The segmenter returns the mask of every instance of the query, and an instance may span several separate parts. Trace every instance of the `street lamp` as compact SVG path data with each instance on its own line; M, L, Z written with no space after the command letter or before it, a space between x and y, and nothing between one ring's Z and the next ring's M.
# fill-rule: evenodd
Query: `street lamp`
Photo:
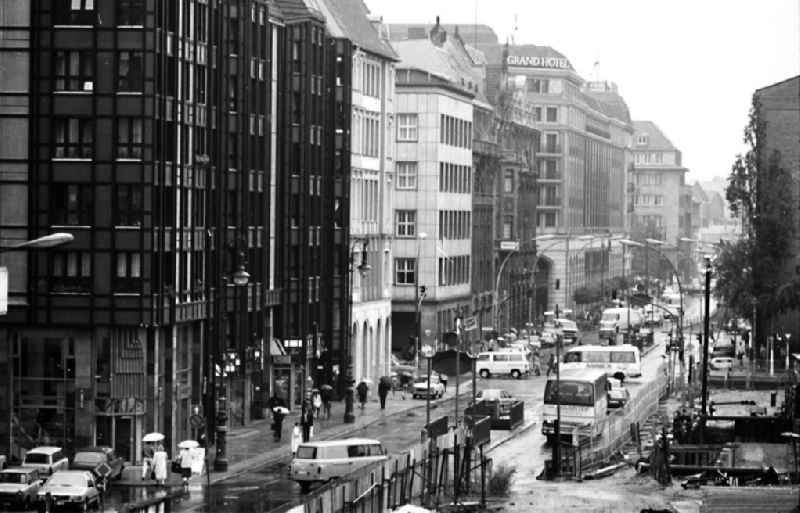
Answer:
M414 274L415 278L414 282L415 286L415 336L416 340L415 349L415 368L419 371L419 355L421 348L422 339L421 304L427 294L424 286L420 285L421 265L421 249L422 243L427 237L427 232L419 232L417 236L417 256L415 264Z
M228 376L228 386L223 386L219 393L216 415L216 454L214 462L214 471L225 472L228 468L228 463L226 447L226 439L228 428L228 416L227 412L228 400L232 386L232 376L242 361L235 349L222 354L223 359L221 367L222 377ZM231 278L237 289L246 287L249 283L250 275L246 270L244 263L241 263ZM244 332L241 328L244 322L244 317L246 313L246 293L244 292L239 314L241 336ZM246 394L242 393L242 412L245 406L244 399Z
M372 269L371 265L367 262L367 250L368 240L364 240L362 247L361 258L361 262L356 268L353 250L357 243L350 246L350 263L349 270L350 276L349 285L349 318L348 323L349 339L345 345L345 354L342 362L345 366L345 373L344 377L345 383L344 396L345 402L344 423L355 423L355 417L353 410L354 404L354 392L353 388L354 382L351 353L352 347L354 343L353 337L354 333L353 328L353 312L354 306L353 295L354 271L358 270L362 279L366 276L366 273Z
M426 434L430 421L430 405L431 389L430 391L431 383L431 361L435 353L434 348L428 344L424 344L420 349L424 358L427 360L427 381L426 404Z
M707 407L708 365L709 326L710 326L709 320L710 294L710 286L712 267L710 256L705 256L706 267L705 276L705 301L704 324L703 351L702 397L702 433L703 437L705 433L705 426L708 413Z

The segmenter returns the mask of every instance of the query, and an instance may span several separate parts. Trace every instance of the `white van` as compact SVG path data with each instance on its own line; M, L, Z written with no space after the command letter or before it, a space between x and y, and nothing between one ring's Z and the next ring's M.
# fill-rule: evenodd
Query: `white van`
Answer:
M385 461L387 457L386 452L380 441L372 439L352 438L346 439L301 443L298 447L290 467L290 478L299 483L303 493L307 493L312 483L325 481L344 476L364 466L377 462Z
M596 368L605 370L608 375L620 380L630 377L638 377L642 375L640 350L632 345L624 344L612 346L586 345L571 348L566 352L560 365L560 370Z
M479 353L476 365L476 372L483 378L488 378L494 375L508 375L519 380L522 376L530 373L530 363L525 353L514 351L493 351Z
M642 325L643 321L641 313L637 308L608 308L604 310L600 321L599 336L600 339L615 339L617 334L626 332L628 329L628 319L630 319L630 326L631 330L637 330Z
M37 469L42 477L50 475L57 471L68 470L69 466L69 461L60 447L50 446L40 446L27 451L23 457L22 468L33 468Z

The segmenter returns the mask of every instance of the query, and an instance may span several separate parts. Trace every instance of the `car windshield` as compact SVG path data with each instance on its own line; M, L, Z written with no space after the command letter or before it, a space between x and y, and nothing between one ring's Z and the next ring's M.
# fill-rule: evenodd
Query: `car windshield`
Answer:
M77 464L97 464L101 462L106 460L105 454L98 452L78 452L75 456L73 461Z
M301 459L316 459L316 448L312 446L302 446L302 445L298 447L296 454L296 458Z
M71 473L60 473L56 472L47 482L47 485L52 487L54 486L67 488L72 487L83 487L87 485L85 476L80 473L75 474Z
M48 455L44 454L36 453L29 453L25 455L25 463L42 464L49 464L49 459Z
M583 382L561 379L560 384L561 390L559 399L561 404L587 406L592 406L594 402L593 384ZM557 387L555 381L548 381L545 390L544 402L548 404L556 404Z
M13 472L7 473L0 473L0 483L4 483L25 484L26 482L26 474Z

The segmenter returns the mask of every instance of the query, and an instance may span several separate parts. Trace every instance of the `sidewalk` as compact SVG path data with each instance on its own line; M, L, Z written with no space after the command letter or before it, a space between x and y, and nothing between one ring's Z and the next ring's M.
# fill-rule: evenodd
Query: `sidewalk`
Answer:
M245 426L229 426L227 438L227 455L229 464L226 472L211 472L210 479L202 478L202 484L209 482L213 484L271 463L286 463L291 457L291 434L294 423L299 421L299 407L284 418L281 442L274 442L271 427L271 418L255 421ZM377 392L371 391L369 399L363 412L356 401L354 407L355 423L345 424L343 419L345 406L344 401L332 402L331 420L315 420L313 440L323 440L346 437L388 416L400 414L419 408L424 409L426 404L424 400L413 399L409 393L403 401L401 392L390 393L387 398L385 410L381 410ZM125 469L125 474L119 484L130 486L144 486L155 485L153 481L140 479L141 466L132 466ZM464 374L459 397L471 392L471 379L469 374ZM454 388L452 380L443 399L432 400L431 405L453 400ZM180 486L181 482L179 474L171 474L166 486ZM214 450L211 446L208 459L213 467Z

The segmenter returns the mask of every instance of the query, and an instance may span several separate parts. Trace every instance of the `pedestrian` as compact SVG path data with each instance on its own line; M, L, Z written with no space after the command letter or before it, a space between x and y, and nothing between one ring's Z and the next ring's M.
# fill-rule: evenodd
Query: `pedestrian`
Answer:
M367 399L368 386L366 382L362 380L356 387L357 392L361 410L364 410Z
M739 366L740 368L743 367L743 359L744 353L742 349L740 348L738 352L737 350L737 358L739 362Z
M321 393L321 397L323 409L325 413L325 418L330 421L331 415L332 391L332 386L327 385L322 387Z
M300 426L301 425L302 430L302 441L306 442L310 441L311 435L311 430L313 426L313 421L314 417L312 408L310 403L307 399L302 402Z
M321 411L322 403L322 399L320 391L317 389L312 390L312 399L313 413L315 418L319 419Z
M159 443L154 452L153 457L153 469L155 480L158 485L164 485L167 477L167 465L168 455L165 450L163 445Z
M295 422L292 432L291 443L291 451L293 456L296 455L297 449L299 445L302 441L302 432L299 423Z
M555 372L557 363L555 354L551 353L548 365L547 373L547 377L549 377L552 372Z
M184 486L187 486L190 477L192 472L192 468L193 458L191 451L187 448L181 448L179 455L180 471L182 479Z
M381 379L379 383L378 390L380 402L381 409L384 410L386 403L386 399L390 390L392 387L388 380Z
M448 376L444 374L439 374L439 379L440 381L443 385L443 392L446 393L447 386L448 380Z
M282 433L282 425L285 415L283 407L276 407L273 411L273 419L272 426L274 438L274 441L277 442L281 441Z
M152 476L152 466L153 456L155 449L153 445L149 442L145 442L143 449L142 466L141 479L144 480Z

